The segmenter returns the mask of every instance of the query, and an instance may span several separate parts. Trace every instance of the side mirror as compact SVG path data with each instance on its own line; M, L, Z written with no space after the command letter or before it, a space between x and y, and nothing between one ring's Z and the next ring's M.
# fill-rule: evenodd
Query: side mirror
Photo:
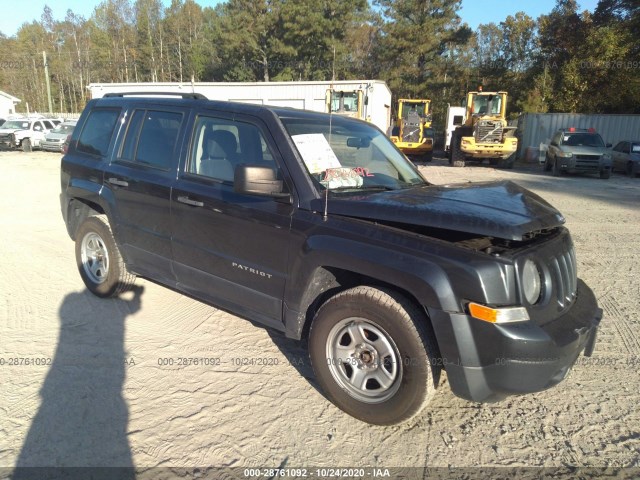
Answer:
M34 128L35 131L40 131L43 129L38 125L37 124Z
M234 173L234 188L235 192L239 193L277 198L290 198L290 194L284 192L284 186L283 181L276 178L276 173L272 168L253 165L242 164L237 166Z

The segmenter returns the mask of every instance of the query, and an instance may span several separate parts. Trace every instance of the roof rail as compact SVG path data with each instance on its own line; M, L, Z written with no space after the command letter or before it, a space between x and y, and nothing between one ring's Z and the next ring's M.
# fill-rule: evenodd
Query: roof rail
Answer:
M137 96L179 96L184 99L193 99L208 100L203 94L197 93L169 92L114 92L110 93L106 93L103 97L114 97Z

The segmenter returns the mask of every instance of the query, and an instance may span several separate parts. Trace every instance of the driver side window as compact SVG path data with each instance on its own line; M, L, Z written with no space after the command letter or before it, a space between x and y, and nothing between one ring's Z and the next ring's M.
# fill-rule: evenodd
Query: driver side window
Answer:
M228 183L233 183L235 170L238 165L243 164L271 167L277 172L277 165L266 141L257 126L249 123L204 116L199 116L195 124L190 157L187 167L187 173L209 178Z

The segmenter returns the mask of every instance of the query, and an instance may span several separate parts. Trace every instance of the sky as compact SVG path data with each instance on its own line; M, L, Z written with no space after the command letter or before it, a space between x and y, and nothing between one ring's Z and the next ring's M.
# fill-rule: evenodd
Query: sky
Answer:
M4 13L0 18L0 32L8 36L14 35L23 23L39 20L46 3L52 8L55 19L59 20L63 19L68 9L87 18L91 16L95 7L99 4L100 0L47 0L22 0L17 2L13 0L0 0L0 10ZM463 0L460 15L463 21L475 30L479 24L485 24L491 22L499 23L505 19L508 15L512 15L519 11L524 11L533 18L549 13L555 5L555 0ZM582 10L587 9L593 12L599 0L578 0ZM201 6L213 6L221 0L196 0ZM165 5L169 4L171 0L162 0Z

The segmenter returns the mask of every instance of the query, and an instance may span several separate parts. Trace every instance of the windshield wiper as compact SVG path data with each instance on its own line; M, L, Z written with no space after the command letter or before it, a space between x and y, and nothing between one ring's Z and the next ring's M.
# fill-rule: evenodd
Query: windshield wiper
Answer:
M372 191L370 190L379 191L391 191L397 189L401 187L394 187L379 185L375 185L373 186L363 186L359 187L353 186L346 186L333 188L329 189L329 192L346 192L351 191L355 192Z

